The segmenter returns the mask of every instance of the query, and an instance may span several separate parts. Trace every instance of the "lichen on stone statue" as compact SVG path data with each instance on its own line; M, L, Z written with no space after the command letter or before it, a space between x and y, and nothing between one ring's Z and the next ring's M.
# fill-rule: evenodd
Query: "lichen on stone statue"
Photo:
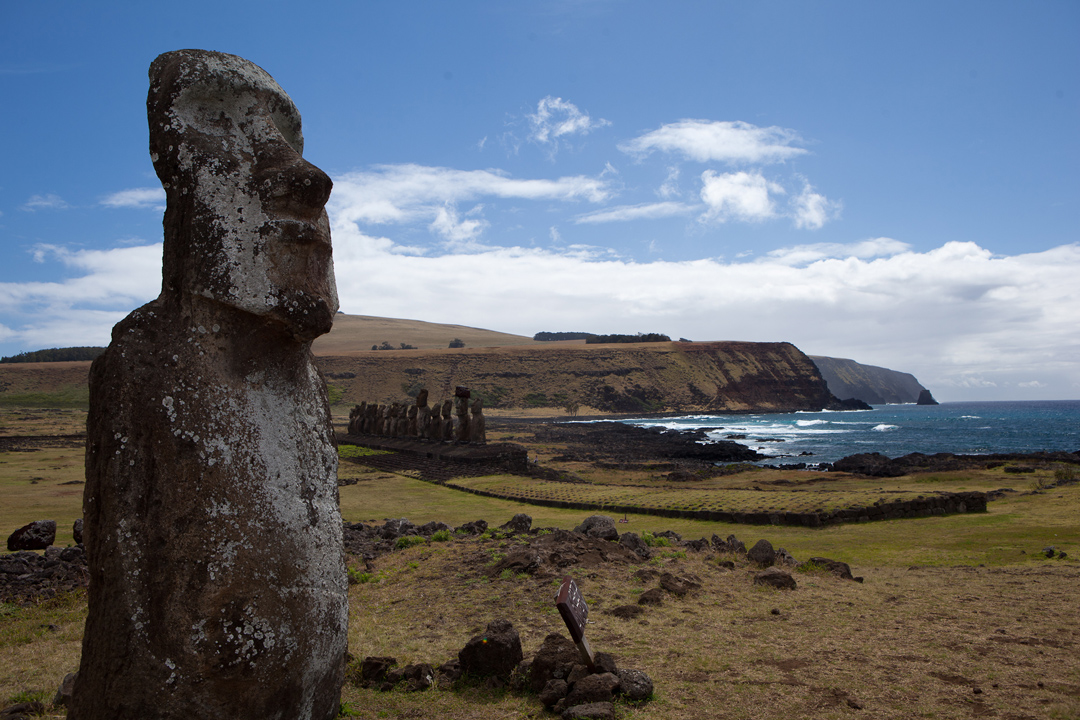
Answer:
M310 356L310 341L329 331L338 306L326 206L331 179L303 158L300 116L291 99L265 71L242 58L215 52L185 50L163 54L152 63L147 104L152 162L166 191L163 279L160 297L134 311L114 328L112 344L92 365L87 436L84 534L91 576L82 657L68 718L75 720L168 718L329 720L337 715L344 668L348 611L336 479L337 459L325 385Z

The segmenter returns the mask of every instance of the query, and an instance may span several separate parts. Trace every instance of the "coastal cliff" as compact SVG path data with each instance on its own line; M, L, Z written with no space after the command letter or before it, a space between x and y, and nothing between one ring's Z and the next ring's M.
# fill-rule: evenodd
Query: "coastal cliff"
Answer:
M820 356L810 356L834 395L842 399L856 398L871 405L878 405L894 403L915 403L929 405L937 404L928 390L911 374L859 363L853 360Z
M400 401L426 387L435 401L451 396L456 385L468 386L490 408L550 408L561 412L587 408L606 413L693 412L787 412L835 407L837 403L811 359L789 343L716 342L543 347L538 346L355 353L348 356L322 355L316 360L343 403Z

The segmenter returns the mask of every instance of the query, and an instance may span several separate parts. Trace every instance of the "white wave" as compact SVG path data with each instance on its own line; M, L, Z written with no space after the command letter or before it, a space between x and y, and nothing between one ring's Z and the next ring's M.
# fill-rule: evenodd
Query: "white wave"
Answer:
M981 419L981 417L980 416L970 415L964 415L959 417L961 418L959 419Z
M822 425L831 423L829 422L831 421L818 419L819 420L797 420L796 425L800 427L805 427L817 425Z
M873 431L884 432L899 429L899 426L895 425L887 424L879 424L870 429Z

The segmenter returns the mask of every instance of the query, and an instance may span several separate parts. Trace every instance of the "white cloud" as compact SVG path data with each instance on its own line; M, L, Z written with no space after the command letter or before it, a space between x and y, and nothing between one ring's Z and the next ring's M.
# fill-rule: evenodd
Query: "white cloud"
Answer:
M585 176L574 176L555 179L514 179L497 170L480 170L464 171L447 168L404 164L378 166L366 171L347 173L337 178L328 208L347 221L378 224L401 223L423 221L434 223L449 204L487 198L507 198L569 202L584 201L594 203L605 201L611 194L607 181Z
M453 245L460 247L473 247L473 242L489 224L482 219L460 219L455 208L448 203L437 210L436 217L429 226L430 229ZM483 206L478 206L468 214L477 214Z
M529 139L540 144L556 144L563 137L573 135L584 135L598 128L610 125L609 121L602 119L594 120L572 103L549 95L539 101L536 113L526 115L530 125Z
M764 164L782 162L806 153L805 149L791 146L802 140L795 131L775 126L763 127L740 121L713 121L689 119L663 125L659 128L620 145L619 150L632 155L643 156L655 151L678 154L698 162L716 161L731 164Z
M128 208L164 210L166 203L166 195L164 189L160 187L152 188L137 188L120 191L106 196L101 202L103 206L118 208Z
M575 218L574 222L578 224L590 224L660 218L686 214L694 211L695 207L678 202L665 202L618 206L583 214Z
M841 207L840 202L828 200L825 196L815 192L810 184L806 182L801 193L792 200L792 214L797 228L804 229L820 229L827 222L838 217Z
M66 209L70 206L60 196L53 194L48 194L44 195L32 195L20 208L31 212L46 209Z
M852 258L867 259L877 257L895 255L910 250L910 245L889 238L882 237L849 244L833 243L821 243L801 245L770 251L762 262L773 262L791 266L806 265L810 263L829 258Z
M750 222L765 220L775 216L774 205L770 197L770 193L784 194L783 188L777 184L769 181L759 173L739 172L723 174L718 174L711 170L705 170L702 175L702 184L701 197L707 208L701 218L703 221L724 222L731 220Z

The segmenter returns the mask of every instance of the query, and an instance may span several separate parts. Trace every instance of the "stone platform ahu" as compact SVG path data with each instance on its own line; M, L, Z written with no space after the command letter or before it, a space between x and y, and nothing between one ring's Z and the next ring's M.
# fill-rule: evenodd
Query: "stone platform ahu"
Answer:
M84 508L86 546L90 570L89 613L69 718L74 720L156 718L327 720L337 715L346 653L347 591L336 483L337 460L325 387L309 353L312 340L329 331L338 306L325 204L332 188L330 178L302 158L301 118L290 98L264 70L242 58L215 52L184 50L158 56L151 66L147 104L152 162L166 191L163 280L160 297L131 313L114 328L112 343L91 368Z

